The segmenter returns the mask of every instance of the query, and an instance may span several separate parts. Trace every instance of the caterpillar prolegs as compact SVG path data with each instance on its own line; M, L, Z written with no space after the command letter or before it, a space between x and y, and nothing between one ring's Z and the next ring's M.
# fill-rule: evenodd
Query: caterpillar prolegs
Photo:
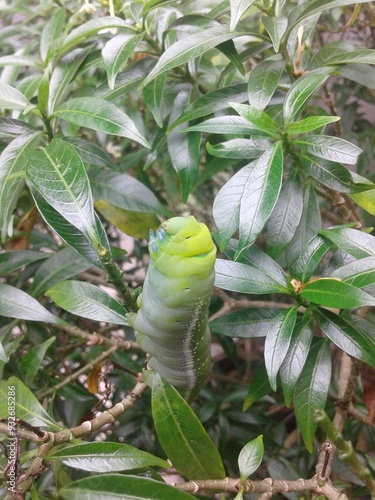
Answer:
M143 288L138 304L140 308L136 314L128 314L129 321L136 331L136 339L142 349L151 355L149 362L150 366L177 389L185 399L190 400L195 398L206 377L210 362L210 333L208 327L208 308L214 282L214 266L216 255L216 248L206 225L198 222L193 216L172 218L163 223L155 233L151 230L149 244L150 262Z

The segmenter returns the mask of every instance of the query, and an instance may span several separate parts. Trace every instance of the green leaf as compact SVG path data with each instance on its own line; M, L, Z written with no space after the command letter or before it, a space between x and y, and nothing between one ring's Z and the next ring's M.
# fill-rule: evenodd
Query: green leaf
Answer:
M7 381L3 380L0 381L0 418L8 418L9 416L8 395L10 390L15 391L15 416L18 418L35 427L46 427L54 431L60 431L61 427L49 416L32 392L16 377L12 376Z
M314 315L323 333L334 343L347 354L356 358L371 366L375 367L375 339L372 331L368 332L363 330L361 326L345 319L337 315L330 311L320 308L314 309Z
M250 381L247 395L243 404L243 411L245 411L254 403L272 391L268 378L267 372L263 361L257 368L254 373Z
M63 32L65 21L66 12L64 7L55 9L51 16L45 23L41 34L39 50L40 50L40 55L43 62L47 61L50 54L56 51L59 46L57 42L61 36Z
M370 189L370 190L363 192L350 194L350 196L354 201L354 202L370 214L375 216L375 189Z
M163 115L162 102L165 82L166 78L166 74L165 73L157 77L145 87L143 89L143 95L145 102L152 114L156 122L161 129L163 126Z
M341 118L337 116L310 116L299 121L290 123L285 129L286 132L291 135L296 134L304 134L311 131L315 130L328 124L336 122L340 120Z
M338 278L342 280L346 283L358 288L361 288L374 283L375 281L375 257L366 257L338 268L333 271L329 276Z
M90 36L94 35L97 36L100 32L104 32L108 29L113 28L121 28L128 32L134 32L134 29L128 22L116 17L111 17L100 17L87 21L71 31L67 37L63 40L57 54L59 58L76 46L83 42L87 42Z
M0 316L10 317L23 320L36 321L55 324L64 324L64 321L52 314L47 310L36 300L23 291L13 287L4 283L0 283Z
M246 338L265 337L270 329L273 320L279 312L279 310L271 308L252 309L243 309L231 312L212 320L209 324L211 332L233 338Z
M226 476L219 453L197 417L190 407L170 384L162 380L158 374L154 373L154 380L152 394L152 413L157 436L163 449L175 468L187 479L222 479Z
M309 241L297 256L294 262L291 263L290 271L291 277L297 279L302 283L307 282L313 275L322 258L332 245L331 243L320 236L316 235Z
M248 98L250 105L260 110L264 110L269 103L273 95L277 88L280 79L283 73L285 66L285 62L282 60L265 60L256 65L250 72L248 80Z
M167 216L171 214L159 201L152 191L139 181L130 175L113 172L106 170L90 169L89 174L92 188L95 199L102 199L113 205L123 209L139 212L148 212Z
M20 136L12 141L2 152L0 156L0 216L1 238L3 242L6 238L10 224L12 220L14 210L16 206L21 192L25 184L24 173L29 157L36 147L41 139L41 135L38 131L37 133L29 133Z
M181 123L187 122L204 116L222 111L228 108L228 103L231 102L239 102L237 103L245 102L247 98L246 88L246 84L241 83L230 86L216 89L205 94L192 101L189 105L175 121L169 127L168 131L172 130L173 128Z
M46 259L50 256L46 253L28 250L11 251L0 253L0 276L3 276L7 274L31 263L39 260Z
M113 90L117 75L129 57L133 54L136 47L143 37L143 34L133 35L119 34L108 41L102 49L102 56L108 79L108 87Z
M142 136L129 116L115 105L105 100L98 97L77 97L69 100L60 105L57 109L54 110L53 115L64 120L77 125L109 134L128 138L137 142L148 149L150 146L146 139Z
M277 17L273 17L263 16L262 21L272 41L275 53L279 53L280 43L282 38L285 33L288 26L288 18L279 16Z
M40 62L34 58L27 56L15 54L11 54L13 55L8 55L0 57L0 67L9 66L19 66L24 67L22 66L31 67L38 67Z
M264 132L264 131L253 126L245 119L239 116L227 115L229 116L221 116L209 119L199 124L188 127L183 131L196 131L221 134L233 134L235 135L242 134L258 136L269 136L269 134Z
M286 406L290 407L295 386L301 374L307 358L313 337L313 332L310 326L301 321L295 327L291 337L288 351L280 368L280 376L283 393Z
M227 26L216 26L193 34L176 42L172 45L162 54L154 68L144 81L142 87L146 85L157 76L178 66L180 66L214 48L226 41L242 35L247 35L251 37L252 41L261 41L261 38L257 36L250 36L249 33L243 32L234 33L228 31Z
M294 144L316 157L335 162L340 162L348 164L355 165L359 156L362 151L360 148L351 143L340 138L323 135L316 135L310 134L294 141Z
M326 65L338 65L351 63L354 64L375 64L375 50L371 49L361 48L356 49L352 46L345 49L345 47L339 45L335 42L324 45L313 57L310 62L310 67L313 68Z
M216 274L215 279L215 285L220 288L227 290L251 294L285 293L289 293L285 285L281 283L265 272L242 263L229 261L220 259L217 259L215 265L215 270Z
M375 298L359 289L351 285L336 278L320 278L306 283L300 291L300 296L304 299L323 306L328 307L342 309L348 309L361 307L375 305Z
M247 159L259 158L270 145L269 143L265 141L237 138L221 143L213 145L206 143L206 148L209 154L214 156L224 158Z
M164 460L126 444L122 444L111 442L97 442L93 443L83 443L61 447L53 450L45 459L49 461L59 460L66 465L75 469L80 469L92 472L99 472L104 473L129 470L153 466L157 467L169 468L169 463Z
M27 123L17 119L9 118L0 118L0 138L8 140L9 139L14 139L21 135L33 132L35 133L35 129Z
M170 499L177 500L191 500L195 497L166 484L161 481L156 481L148 478L117 474L99 474L101 475L87 477L76 481L70 482L58 491L58 497L63 500L101 500L105 498L108 500L164 500Z
M83 163L86 163L95 166L108 168L112 170L118 169L118 167L111 159L105 151L96 144L80 138L76 137L67 137L63 138L72 145L79 155Z
M5 83L0 82L0 109L4 109L23 110L27 108L30 104L29 100L18 90L11 86Z
M230 10L231 14L230 21L230 31L234 31L241 17L251 5L254 1L255 0L230 0Z
M182 201L185 203L198 175L198 171L200 156L201 133L197 132L190 132L180 133L186 124L180 124L173 129L167 136L167 144L169 156L173 166L179 177L181 183L182 193ZM176 118L188 104L189 94L186 90L178 94L174 102L170 118L170 123L174 122Z
M239 455L238 462L241 480L242 484L252 474L257 470L261 463L263 456L264 451L263 440L263 435L259 435L259 436L246 444L242 449Z
M22 379L25 383L32 384L41 366L43 360L48 349L55 341L57 337L52 337L47 340L41 344L34 347L28 350L24 357L19 361L18 365L18 369Z
M38 297L49 288L61 281L66 280L88 269L93 266L85 259L81 258L77 252L71 248L68 247L52 255L46 262L42 263L34 275L32 284L28 292L34 297Z
M242 63L241 57L238 53L235 45L232 39L222 43L217 46L217 49L221 51L231 62L241 75L245 75L246 71Z
M280 367L283 362L288 351L297 316L297 304L288 309L283 310L275 317L270 325L270 329L266 337L264 352L265 352L265 364L270 384L273 391L277 391L277 375Z
M314 421L314 414L315 410L323 410L325 406L331 375L331 357L329 344L325 338L315 343L311 349L308 356L304 367L295 388L294 403L295 412L297 423L306 447L310 454L313 450L313 441L316 428Z
M44 293L50 298L59 306L73 314L98 321L124 325L129 325L126 316L126 310L114 299L98 287L88 283L78 281L69 280L58 283Z
M272 212L277 201L281 187L283 168L283 155L281 142L276 142L272 149L267 150L259 159L254 162L253 167L245 185L243 196L241 200L239 218L239 244L236 255L236 260L240 257L246 249L250 247L258 237Z
M295 81L288 90L283 103L284 124L287 128L300 114L304 105L308 99L327 79L332 72L332 68L328 67L329 68L320 68L304 74Z
M69 222L85 235L94 247L98 247L101 243L97 230L89 181L84 167L80 158L73 147L61 139L53 139L49 145L31 156L27 169L27 176L32 185L54 209L58 212Z
M253 126L268 135L277 139L279 136L279 128L272 118L265 113L261 110L248 105L229 102L229 104L232 108L236 110L238 114L248 121Z
M303 189L298 175L290 175L282 185L278 199L267 223L267 251L271 257L275 257L280 254L283 249L290 243L294 236L301 219L303 208Z
M365 257L374 256L375 254L375 238L369 234L351 228L343 227L333 228L323 229L318 232L320 234L334 243L339 248L343 250L357 259L361 259Z
M93 264L99 267L103 267L100 260L97 250L90 242L84 234L72 225L39 195L37 191L33 191L32 194L36 205L41 215L46 222L59 236L64 242L75 250L83 257ZM98 217L95 214L95 219L97 223L97 230L101 237L102 243L105 242L104 246L110 254L109 244L106 235Z

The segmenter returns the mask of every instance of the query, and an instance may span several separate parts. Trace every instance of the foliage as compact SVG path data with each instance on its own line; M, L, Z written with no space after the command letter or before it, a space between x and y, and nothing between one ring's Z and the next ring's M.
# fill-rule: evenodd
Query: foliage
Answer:
M0 237L5 250L0 254L0 369L2 373L0 407L4 499L16 492L29 498L193 498L201 493L226 492L229 498L311 497L336 499L342 490L350 499L375 496L374 374L375 364L375 239L371 225L375 211L374 139L372 123L364 110L373 100L375 80L374 2L346 0L233 0L192 2L156 0L79 2L54 0L23 2L11 0L2 4L0 63ZM221 254L216 262L216 288L211 304L214 359L209 379L191 408L164 379L155 376L152 391L136 377L145 365L145 354L137 347L126 314L135 310L148 256L143 238L167 216L192 214L209 225ZM165 484L162 478L168 467L167 458L186 481L177 487ZM136 239L129 254L123 250L123 233Z

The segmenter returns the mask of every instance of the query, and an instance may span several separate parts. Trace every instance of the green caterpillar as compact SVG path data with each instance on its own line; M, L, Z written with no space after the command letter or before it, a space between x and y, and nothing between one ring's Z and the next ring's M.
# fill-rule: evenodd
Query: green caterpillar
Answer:
M141 295L138 300L139 309L137 313L129 314L129 321L136 331L136 339L141 348L151 356L149 362L150 366L177 389L186 400L193 400L199 391L207 375L210 363L210 333L208 327L208 308L214 282L214 266L216 255L216 249L207 227L192 216L172 218L163 223L156 232L150 231L149 250L151 259Z

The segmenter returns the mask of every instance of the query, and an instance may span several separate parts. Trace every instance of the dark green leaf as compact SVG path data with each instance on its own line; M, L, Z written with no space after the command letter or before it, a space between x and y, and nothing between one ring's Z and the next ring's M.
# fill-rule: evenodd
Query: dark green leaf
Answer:
M270 329L266 337L264 352L265 352L265 364L271 388L276 392L277 386L277 375L280 367L284 360L288 350L292 334L295 324L297 316L297 305L282 311L275 317L270 325Z
M98 472L105 473L119 471L130 470L144 467L155 466L166 468L170 467L168 462L127 444L122 444L111 442L97 442L95 443L84 443L73 445L69 445L52 451L46 458L48 461L53 460L58 460L66 465L75 469L82 469L91 472Z
M338 268L330 274L331 277L335 277L341 279L345 282L355 287L360 288L364 287L375 282L375 257L374 256L361 259Z
M280 368L280 376L283 393L286 406L289 407L291 403L294 389L296 384L305 364L313 337L313 332L310 326L301 321L294 329L287 354Z
M166 484L160 481L156 481L148 478L117 474L101 474L96 476L92 476L69 483L58 491L59 498L63 500L101 500L104 498L107 500L165 500L169 499L178 500L191 500L195 497Z
M171 461L174 467L187 479L222 479L226 476L219 453L197 417L189 406L172 386L161 379L159 375L155 373L152 394L152 412L157 436L167 456Z
M245 400L243 404L243 411L245 411L254 403L272 391L268 378L267 372L264 363L261 363L257 368L252 377L248 388L248 392Z
M248 105L230 102L229 104L232 108L236 110L238 114L249 122L255 128L274 138L278 138L279 134L279 128L278 126L271 117L261 110Z
M259 235L267 221L273 210L279 195L282 181L283 165L283 155L281 142L276 142L272 149L266 151L259 159L254 162L253 167L245 185L243 196L241 200L239 218L239 243L236 258L238 259L244 251L252 245Z
M343 250L358 259L375 255L375 238L369 234L351 228L343 227L333 228L320 230L319 233L334 243L339 248Z
M181 182L182 194L182 201L185 203L192 188L197 178L200 156L201 132L190 132L180 133L186 124L181 123L174 128L167 136L167 144L169 156L173 166L177 173ZM184 91L179 93L174 101L169 124L173 123L187 105L189 101L189 92Z
M41 305L40 305L38 301L33 298L25 292L4 283L0 283L0 316L22 319L22 320L37 321L55 324L64 324L64 321L52 314Z
M32 384L41 366L41 364L49 347L53 344L57 337L52 337L41 344L30 349L27 352L21 359L18 364L18 369L22 379L26 383L30 385Z
M13 390L15 393L15 409L16 417L35 427L46 427L55 431L60 431L61 427L51 418L41 405L36 397L17 377L12 376L7 381L3 380L0 381L0 418L8 418L9 414L8 400L9 390Z
M323 410L325 406L331 375L331 356L328 342L324 339L319 341L314 344L310 351L303 369L295 388L294 405L298 426L307 449L311 453L313 450L313 441L316 428L314 421L314 414L315 410Z
M295 261L291 264L290 271L292 278L298 279L302 283L307 282L313 275L322 258L332 245L331 243L320 236L316 235L305 246L298 255Z
M68 247L52 255L46 262L42 263L36 272L33 278L33 282L28 292L34 297L38 297L55 284L61 281L66 280L88 269L93 266L85 259L80 257L74 249Z
M285 66L285 62L278 60L265 60L255 66L256 67L250 71L248 82L248 97L250 105L263 111L269 103L273 95L277 88L280 79L283 73Z
M98 321L124 325L129 325L126 316L126 310L115 300L97 286L83 282L67 280L60 282L45 292L45 294L53 299L56 304L73 314Z
M263 456L264 449L263 442L263 436L259 434L259 436L246 444L242 449L239 455L238 462L241 480L244 482L247 478L257 470L261 463Z
M247 159L258 158L263 154L265 150L269 148L270 144L266 141L236 138L222 143L212 145L206 142L206 148L209 154L218 157L224 158Z
M280 310L270 308L243 309L231 312L212 320L209 324L211 332L227 336L233 338L247 338L262 337L266 336L270 328L272 321Z
M327 68L320 68L304 74L295 81L291 86L284 99L283 108L285 127L289 126L300 114L304 105L308 99L327 79L333 68Z
M237 70L238 70L240 74L244 76L246 72L244 66L243 66L241 58L238 53L235 45L232 39L222 43L217 46L217 49L221 51L232 63Z
M353 165L356 164L358 156L362 151L360 148L349 142L337 137L322 135L316 135L310 134L294 141L294 144L316 157L335 162L340 162Z
M375 367L375 337L373 331L366 331L362 330L361 326L347 320L337 315L330 311L320 308L314 309L314 315L321 329L325 335L341 349L349 355L358 359L371 366Z
M303 119L299 121L290 123L285 130L288 134L304 134L311 131L315 130L326 125L340 120L340 117L336 116L312 116Z
M278 17L272 16L263 16L262 21L272 41L275 53L279 52L280 43L283 36L287 28L288 24L288 18L279 16Z
M300 291L300 295L304 299L323 306L328 307L342 309L348 309L375 305L375 298L356 287L342 281L337 278L320 278L306 283Z
M95 248L102 244L97 229L97 223L95 218L89 180L85 169L80 158L74 148L65 141L58 139L53 139L49 145L31 156L27 169L27 176L34 189L38 191L49 205L50 205L75 227L84 234Z
M289 176L282 185L278 199L267 223L267 249L270 256L275 257L290 243L296 231L301 219L303 208L303 190L299 176Z
M17 251L4 252L0 254L0 276L6 275L11 272L31 263L39 260L48 258L50 254L35 251L27 250L21 250Z
M23 175L30 156L37 146L41 139L41 135L38 131L37 133L29 133L20 136L12 141L2 152L0 158L0 217L1 239L3 242L6 238L7 234L18 199L25 183Z
M53 115L74 124L91 129L103 132L107 134L126 137L137 142L146 148L150 147L146 139L142 136L129 116L118 107L112 103L98 97L80 97L68 100L54 110Z

